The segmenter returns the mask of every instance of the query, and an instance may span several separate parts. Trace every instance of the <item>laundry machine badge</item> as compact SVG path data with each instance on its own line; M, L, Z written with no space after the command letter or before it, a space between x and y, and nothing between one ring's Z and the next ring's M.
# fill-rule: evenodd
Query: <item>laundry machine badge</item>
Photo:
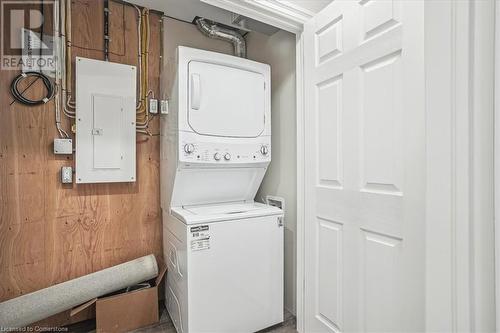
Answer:
M210 249L210 237L209 226L207 225L202 225L204 226L199 226L191 227L190 230L192 238L191 241L191 250L194 251L206 250Z

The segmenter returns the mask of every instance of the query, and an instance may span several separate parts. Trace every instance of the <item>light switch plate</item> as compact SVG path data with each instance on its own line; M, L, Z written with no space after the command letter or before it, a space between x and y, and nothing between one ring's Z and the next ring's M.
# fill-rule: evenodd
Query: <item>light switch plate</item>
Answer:
M72 143L72 139L65 139L55 138L54 141L53 146L54 150L54 154L72 154L73 152Z
M162 115L170 113L169 112L169 107L168 100L161 100L160 103L160 111Z
M73 172L72 167L68 166L65 166L61 167L61 182L64 184L72 183L73 182L72 177Z
M156 99L150 99L149 102L149 113L153 114L157 114L158 112L158 100Z

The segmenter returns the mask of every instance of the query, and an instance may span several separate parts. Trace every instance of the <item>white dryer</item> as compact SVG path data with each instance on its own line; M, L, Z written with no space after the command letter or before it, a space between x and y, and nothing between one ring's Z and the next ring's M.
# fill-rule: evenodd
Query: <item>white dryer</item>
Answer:
M283 212L277 208L254 202L254 198L271 160L270 71L268 65L232 56L179 46L177 54L177 73L170 98L170 114L161 120L161 200L163 219L164 258L167 264L166 302L169 313L178 332L253 332L281 322L283 318Z

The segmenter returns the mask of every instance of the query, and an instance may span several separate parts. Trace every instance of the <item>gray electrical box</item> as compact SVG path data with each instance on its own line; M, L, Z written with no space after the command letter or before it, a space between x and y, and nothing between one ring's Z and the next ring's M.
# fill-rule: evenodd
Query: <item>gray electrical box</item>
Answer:
M73 181L72 177L73 171L72 167L67 166L63 166L62 168L61 166L61 182L64 184L72 183Z
M53 147L54 151L54 154L73 154L72 139L63 139L57 138L59 139L54 139Z

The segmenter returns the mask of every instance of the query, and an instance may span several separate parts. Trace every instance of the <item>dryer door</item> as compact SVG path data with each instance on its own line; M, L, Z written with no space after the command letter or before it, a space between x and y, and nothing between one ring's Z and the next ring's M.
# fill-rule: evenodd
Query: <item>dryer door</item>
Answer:
M265 79L262 74L236 68L211 63L196 61L190 61L189 66L189 86L188 103L189 107L188 120L190 126L196 133L204 135L234 137L257 137L264 131L266 102Z

